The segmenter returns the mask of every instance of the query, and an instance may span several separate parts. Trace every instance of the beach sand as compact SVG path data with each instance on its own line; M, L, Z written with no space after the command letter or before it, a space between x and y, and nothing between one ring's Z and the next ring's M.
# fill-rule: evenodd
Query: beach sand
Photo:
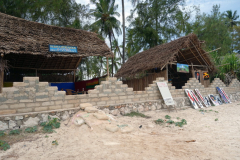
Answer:
M151 118L147 118L120 116L114 117L113 115L114 120L98 120L90 114L85 114L87 119L93 127L92 132L87 125L76 126L71 122L66 126L67 121L61 123L61 127L55 130L57 133L47 134L35 134L32 141L25 141L14 143L8 151L0 151L0 159L8 160L15 159L53 160L62 159L69 160L73 159L80 160L133 160L158 160L162 159L167 160L171 159L176 160L182 159L187 160L199 159L204 160L215 160L219 159L240 160L240 105L236 102L231 104L226 104L219 106L214 106L203 109L208 111L204 112L190 108L175 111L159 110L154 111L144 112L145 115L151 116ZM169 115L173 121L180 121L184 118L188 123L182 127L175 126L174 124L168 125L169 124L159 125L152 121L159 119L165 120L165 115ZM119 131L114 133L105 130L105 126L110 123L119 125ZM121 133L121 128L127 127L126 125L134 127L133 131L129 133ZM58 145L51 145L54 140L58 140ZM139 128L140 124L143 127Z

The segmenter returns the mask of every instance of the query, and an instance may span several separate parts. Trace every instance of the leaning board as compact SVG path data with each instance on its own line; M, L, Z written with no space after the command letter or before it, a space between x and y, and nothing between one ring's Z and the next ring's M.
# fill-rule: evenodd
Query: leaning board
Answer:
M207 100L203 97L198 89L195 89L195 91L198 96L202 102L202 104L203 104L207 107L209 107Z
M190 90L189 89L185 89L185 92L191 103L194 109L198 109L197 103L196 102L192 95Z
M174 105L174 102L170 92L168 86L166 82L157 82L157 85L159 89L164 101L166 105Z

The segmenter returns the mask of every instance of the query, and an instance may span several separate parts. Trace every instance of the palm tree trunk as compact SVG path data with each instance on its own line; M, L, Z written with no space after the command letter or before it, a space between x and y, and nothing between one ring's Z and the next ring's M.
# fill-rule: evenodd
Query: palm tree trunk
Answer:
M125 13L124 8L124 0L122 0L122 13L123 27L122 25L123 29L123 65L125 62L125 15L124 11Z
M109 30L109 38L111 50L112 52L112 45L111 36L111 32ZM114 63L113 58L115 57L112 57L112 78L113 76L113 65Z

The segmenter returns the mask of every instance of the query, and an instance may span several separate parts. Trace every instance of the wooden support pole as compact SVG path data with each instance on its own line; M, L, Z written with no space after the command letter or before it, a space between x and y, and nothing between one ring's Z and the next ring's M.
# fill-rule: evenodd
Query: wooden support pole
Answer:
M166 66L166 79L168 83L168 63Z
M76 70L74 70L74 77L73 82L75 82L75 80Z
M109 67L108 56L107 59L107 80L109 77Z
M37 76L37 68L36 70L36 78Z

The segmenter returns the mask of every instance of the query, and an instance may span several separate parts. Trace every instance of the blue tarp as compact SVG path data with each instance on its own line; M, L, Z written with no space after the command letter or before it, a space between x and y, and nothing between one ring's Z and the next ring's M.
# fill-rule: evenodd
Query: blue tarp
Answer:
M65 89L63 90L68 89L75 90L75 84L72 82L68 82L70 83L50 83L50 86L57 86L59 91L62 89Z

